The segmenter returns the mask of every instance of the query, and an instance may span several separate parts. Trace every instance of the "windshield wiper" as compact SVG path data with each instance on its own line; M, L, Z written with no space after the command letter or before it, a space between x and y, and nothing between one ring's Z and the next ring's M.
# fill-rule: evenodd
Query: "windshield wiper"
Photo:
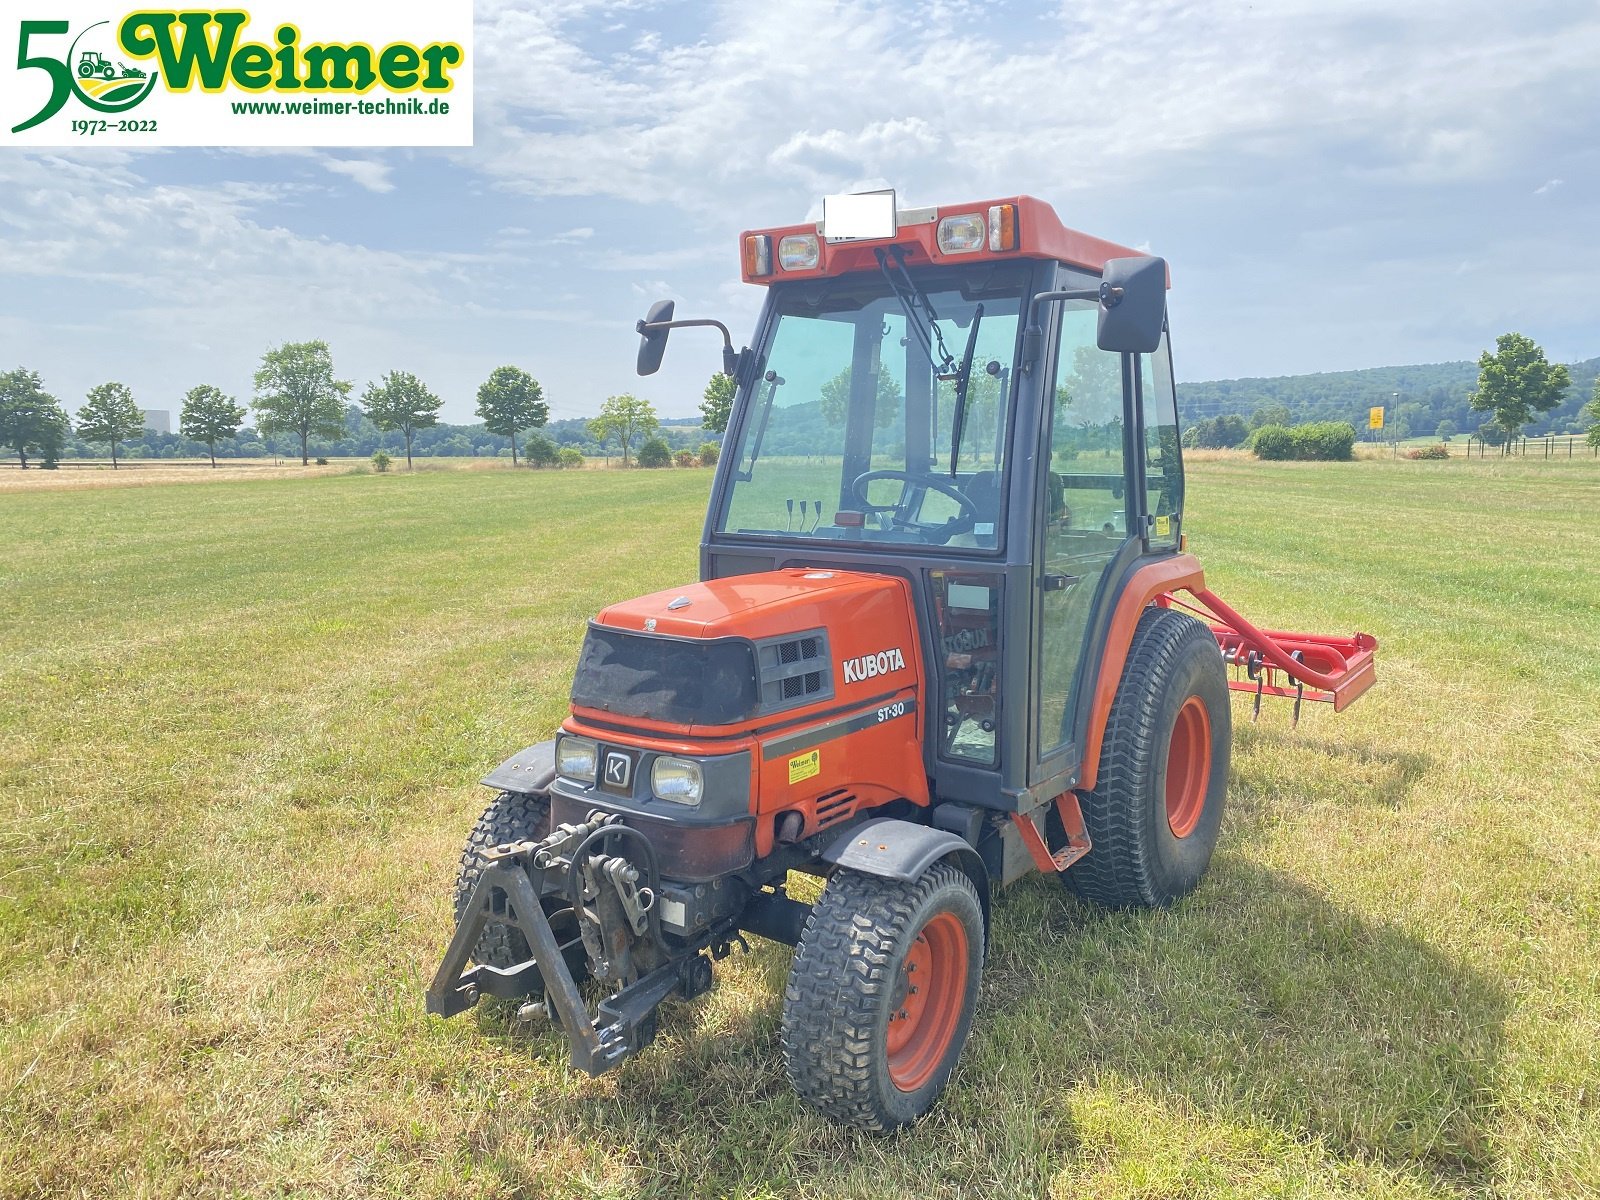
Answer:
M938 317L927 295L910 276L904 265L905 248L895 245L887 252L880 247L874 251L881 270L906 315L909 331L913 333L938 378L945 380L952 379L956 364L946 347L937 323ZM900 275L899 281L889 266L891 255ZM918 317L918 308L927 314L926 324ZM935 341L939 350L936 358L934 351Z
M955 480L965 421L971 370L977 336L985 308L980 302L975 308L963 357L956 380L956 394L953 418L950 477Z

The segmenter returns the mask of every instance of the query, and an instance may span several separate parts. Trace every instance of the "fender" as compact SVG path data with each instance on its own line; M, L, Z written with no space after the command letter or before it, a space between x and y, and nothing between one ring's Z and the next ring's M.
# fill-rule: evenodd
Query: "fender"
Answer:
M480 780L481 784L494 790L531 795L545 795L556 777L555 762L555 740L549 740L526 748L503 762Z
M1083 752L1076 789L1082 792L1092 791L1097 782L1104 733L1116 691L1119 686L1134 632L1143 610L1160 596L1181 590L1196 592L1205 590L1204 575L1199 561L1188 553L1144 562L1126 577L1112 607L1112 612L1103 641L1103 653L1093 676L1092 688L1088 692L1089 712L1083 740Z
M983 912L986 947L990 915L990 888L987 870L975 848L961 837L948 831L893 818L879 818L855 827L837 838L819 856L823 862L865 874L907 882L914 881L936 862L948 858L971 879L978 894Z

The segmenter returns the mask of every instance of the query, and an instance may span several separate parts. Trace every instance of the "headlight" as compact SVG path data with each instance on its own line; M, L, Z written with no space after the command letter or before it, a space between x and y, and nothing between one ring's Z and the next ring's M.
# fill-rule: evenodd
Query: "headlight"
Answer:
M596 778L598 747L594 740L564 734L558 742L556 753L556 770L561 776L581 782L593 783Z
M976 251L982 249L988 237L988 222L983 214L974 213L942 218L937 229L937 240L940 250L946 253L959 253Z
M661 799L687 805L699 805L703 790L703 778L700 763L672 757L660 757L654 761L651 773L651 784L654 795Z
M816 235L790 235L780 239L778 254L781 267L786 271L815 269L819 261L819 244Z

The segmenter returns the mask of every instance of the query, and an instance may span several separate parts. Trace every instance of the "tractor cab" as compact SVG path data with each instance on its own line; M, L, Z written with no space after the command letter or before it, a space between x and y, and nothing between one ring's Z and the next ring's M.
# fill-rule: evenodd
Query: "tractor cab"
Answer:
M771 290L753 347L734 358L738 390L705 528L701 576L709 580L805 565L892 574L910 581L936 680L926 716L930 774L940 795L1003 809L1071 787L1082 744L1083 694L1098 664L1083 652L1119 579L1141 560L1176 553L1181 538L1183 481L1173 381L1164 325L1165 263L1065 229L1047 204L1028 197L925 209L895 209L893 193L831 199L822 223L746 233L741 241L744 278Z

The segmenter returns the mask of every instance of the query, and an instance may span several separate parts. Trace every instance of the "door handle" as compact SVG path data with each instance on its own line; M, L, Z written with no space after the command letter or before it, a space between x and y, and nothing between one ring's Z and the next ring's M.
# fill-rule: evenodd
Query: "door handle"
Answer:
M1041 587L1044 592L1065 592L1082 577L1071 575L1046 573L1041 578Z

